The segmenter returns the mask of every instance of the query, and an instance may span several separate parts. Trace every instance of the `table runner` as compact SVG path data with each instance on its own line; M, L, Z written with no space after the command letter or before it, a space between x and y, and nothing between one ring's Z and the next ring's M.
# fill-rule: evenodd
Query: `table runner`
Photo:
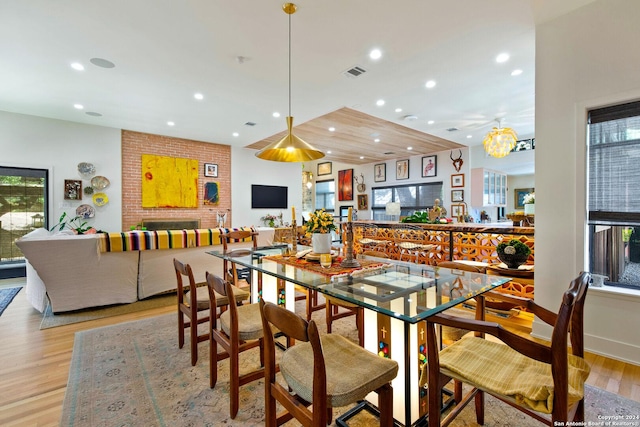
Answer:
M326 276L330 277L342 275L352 275L383 268L388 266L391 264L373 260L358 260L360 267L354 268L342 267L340 264L344 257L336 257L333 261L331 267L327 268L323 268L319 262L309 261L305 259L280 255L272 255L264 257L275 262L293 266Z

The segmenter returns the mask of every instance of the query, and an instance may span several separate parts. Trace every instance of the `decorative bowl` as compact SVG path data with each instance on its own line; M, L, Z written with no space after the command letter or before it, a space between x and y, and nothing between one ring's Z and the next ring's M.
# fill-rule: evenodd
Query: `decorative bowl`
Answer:
M509 269L518 269L518 267L526 262L529 256L530 255L518 254L508 254L501 251L497 251L498 257Z

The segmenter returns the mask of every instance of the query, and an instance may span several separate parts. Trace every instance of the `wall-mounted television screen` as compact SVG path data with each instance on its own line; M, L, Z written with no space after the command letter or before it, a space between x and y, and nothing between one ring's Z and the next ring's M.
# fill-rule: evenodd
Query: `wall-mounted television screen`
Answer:
M258 185L252 185L251 194L252 208L288 208L288 187L280 186Z

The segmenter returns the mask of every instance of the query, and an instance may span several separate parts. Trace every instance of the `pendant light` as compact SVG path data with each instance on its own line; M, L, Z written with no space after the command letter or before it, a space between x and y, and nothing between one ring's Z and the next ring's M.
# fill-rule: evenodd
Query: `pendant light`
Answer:
M517 141L517 134L512 128L502 128L501 125L500 120L496 120L498 123L498 128L494 127L485 137L483 140L484 150L490 155L497 158L502 158L508 155L515 146Z
M266 160L285 162L301 162L315 160L324 157L324 153L314 148L309 144L292 133L293 124L293 118L291 114L291 15L296 12L297 8L295 4L291 3L285 3L282 7L284 12L289 15L289 113L286 119L287 123L287 133L284 138L265 147L256 154L257 157Z

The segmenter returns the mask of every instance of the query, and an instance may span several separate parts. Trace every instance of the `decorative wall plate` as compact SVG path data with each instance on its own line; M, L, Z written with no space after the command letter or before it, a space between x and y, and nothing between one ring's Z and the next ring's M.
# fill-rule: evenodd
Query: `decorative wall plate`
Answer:
M95 174L96 170L95 166L92 163L82 162L78 164L78 170L81 175L86 176L91 176Z
M104 193L100 192L102 193L97 193L93 195L93 203L97 206L103 206L107 204L109 200L108 201L108 196Z
M93 218L95 215L95 209L91 206L87 204L83 204L79 206L78 206L76 210L76 214L84 219Z
M91 186L96 190L101 190L109 186L110 182L106 177L102 176L96 176L91 179Z

